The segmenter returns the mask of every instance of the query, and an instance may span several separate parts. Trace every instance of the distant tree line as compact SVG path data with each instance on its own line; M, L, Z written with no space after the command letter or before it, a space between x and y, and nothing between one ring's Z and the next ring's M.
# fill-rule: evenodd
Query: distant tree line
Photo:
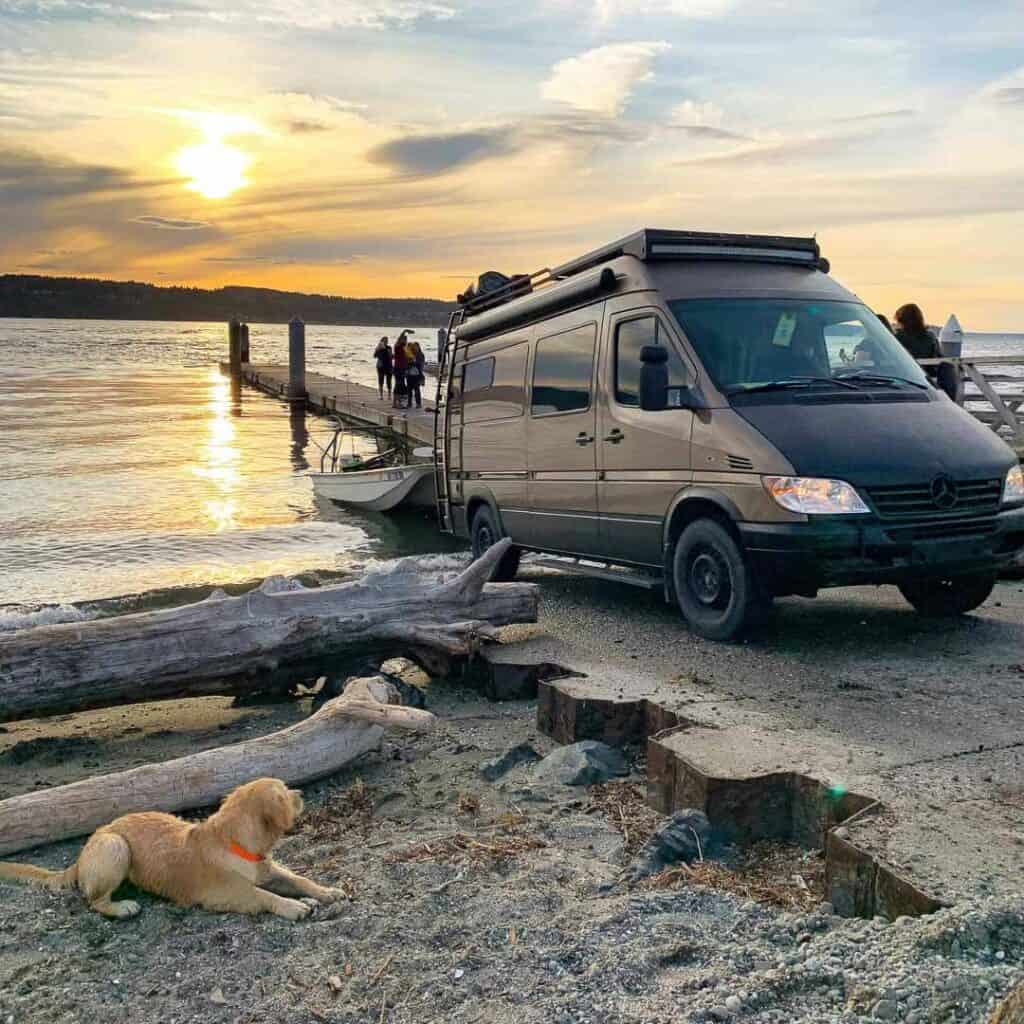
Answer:
M355 325L397 325L423 326L442 325L455 305L430 299L404 298L381 298L359 299L238 286L209 289L79 278L29 275L0 275L0 317L30 317L197 321L227 321L234 318L247 322L285 323L297 315L309 323Z

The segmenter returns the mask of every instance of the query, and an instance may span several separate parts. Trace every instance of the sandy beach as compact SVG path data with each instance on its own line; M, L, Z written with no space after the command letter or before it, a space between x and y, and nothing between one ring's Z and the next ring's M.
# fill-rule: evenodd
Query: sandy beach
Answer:
M718 876L605 892L659 818L640 806L644 750L631 747L632 777L593 789L550 785L523 764L493 784L480 777L480 765L522 742L545 754L554 744L537 730L533 701L494 704L450 681L427 684L428 705L441 719L437 731L417 739L387 738L380 751L306 790L307 818L279 849L283 863L349 891L351 898L299 924L178 909L145 894L139 919L112 923L88 911L78 896L5 886L0 922L0 1016L11 1022L116 1020L167 1021L510 1022L662 1022L740 1018L755 1021L979 1021L1019 976L1024 944L1020 896L979 892L936 915L891 923L838 918L822 905L819 854L792 848L774 851L768 886L738 863ZM784 602L769 641L733 648L694 641L667 609L627 588L534 572L543 587L541 623L505 630L509 640L585 671L622 673L641 689L687 672L698 672L703 692L686 700L713 716L741 704L772 715L780 730L810 728L876 747L882 775L897 760L928 760L943 743L960 779L940 798L956 802L955 788L1018 786L1019 764L997 766L965 751L999 747L993 729L1020 730L1020 641L1024 631L1024 587L1006 582L981 613L953 626L924 625L883 593L838 592L817 603ZM228 699L204 698L8 724L0 737L5 796L269 732L308 713L309 699L233 708ZM81 844L73 840L24 855L52 867L67 864ZM860 640L867 631L886 638L885 668ZM833 660L826 674L815 665L814 652L827 642ZM1007 827L1016 827L1020 813L1007 808Z

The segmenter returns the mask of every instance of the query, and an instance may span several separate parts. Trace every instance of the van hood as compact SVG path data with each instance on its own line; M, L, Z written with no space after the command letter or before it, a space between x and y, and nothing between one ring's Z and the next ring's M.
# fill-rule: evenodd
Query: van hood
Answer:
M923 483L942 473L959 480L1001 478L1016 461L1012 451L991 430L962 409L943 398L928 401L894 402L809 403L793 402L733 405L735 412L749 422L784 455L800 476L832 478L868 486Z

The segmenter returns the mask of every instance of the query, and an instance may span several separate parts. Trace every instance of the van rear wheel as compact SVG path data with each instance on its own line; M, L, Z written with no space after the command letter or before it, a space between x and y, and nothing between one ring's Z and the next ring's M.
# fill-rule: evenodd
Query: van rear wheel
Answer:
M672 561L673 583L680 609L690 628L699 635L708 639L723 641L734 640L747 630L763 621L771 602L754 579L742 549L729 531L713 519L703 518L690 523L682 532L676 542Z
M995 575L986 573L958 576L945 579L927 579L910 581L899 585L899 589L904 598L921 614L930 617L954 617L965 614L977 608L987 600L993 590L996 580Z
M482 505L474 514L471 526L471 540L473 557L478 558L502 538L494 514L487 505ZM512 547L498 564L491 577L494 582L507 582L514 579L518 570L520 559L520 549Z

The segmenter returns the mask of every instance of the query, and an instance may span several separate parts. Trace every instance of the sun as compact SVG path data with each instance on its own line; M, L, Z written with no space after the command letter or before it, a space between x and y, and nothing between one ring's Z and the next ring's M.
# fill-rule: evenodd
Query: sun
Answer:
M229 145L218 139L209 139L201 143L184 148L178 153L176 162L178 170L189 179L187 187L208 199L224 199L248 183L244 173L250 161L248 156L236 147Z

